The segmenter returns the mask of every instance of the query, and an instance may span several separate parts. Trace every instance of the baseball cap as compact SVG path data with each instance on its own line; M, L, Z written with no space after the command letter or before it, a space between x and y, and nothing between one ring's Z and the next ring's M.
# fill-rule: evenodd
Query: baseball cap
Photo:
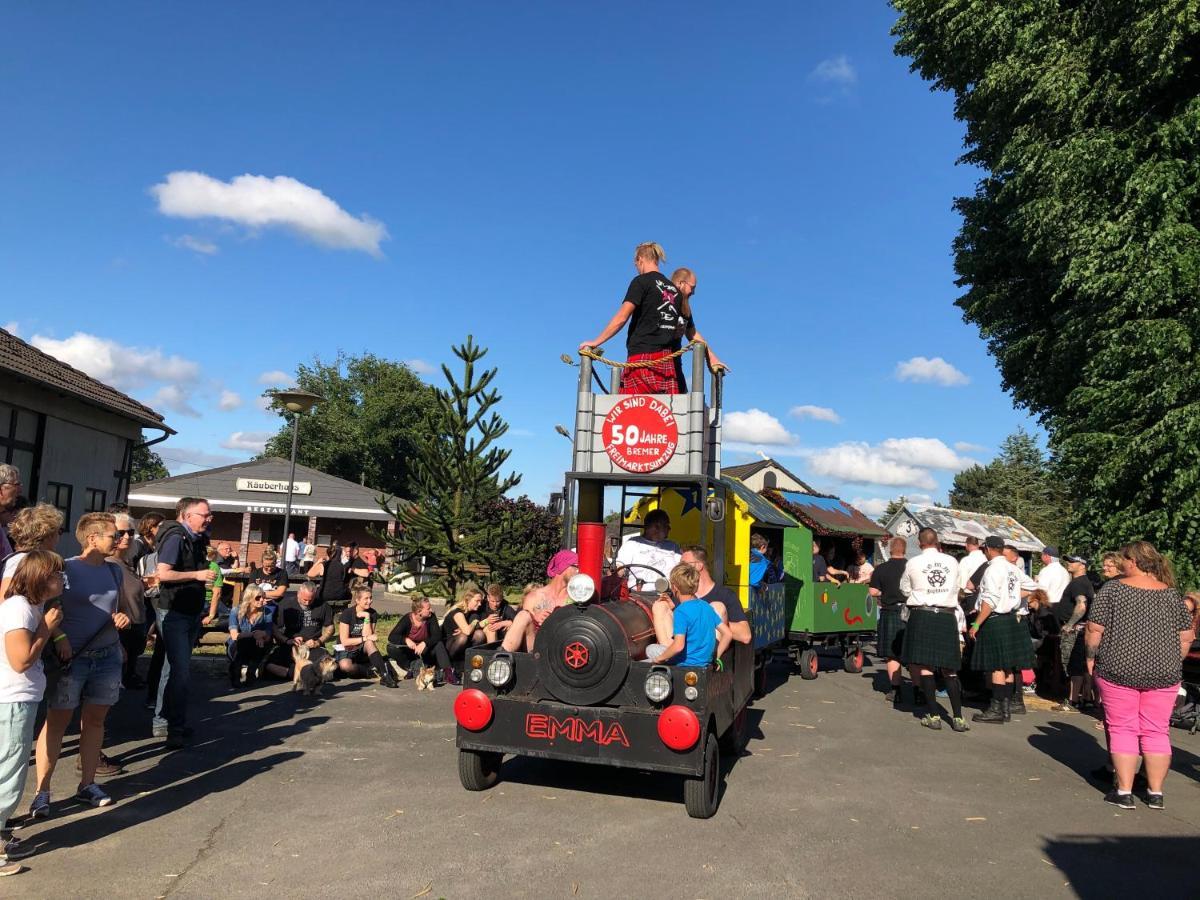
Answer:
M983 545L986 548L1001 550L1004 548L1004 542L1002 538L993 535L986 538Z
M1072 563L1079 563L1087 565L1087 559L1081 556L1073 555L1068 555L1063 558L1065 562Z
M1043 547L1042 552L1047 555L1056 558L1060 557L1059 548L1053 545L1047 545Z

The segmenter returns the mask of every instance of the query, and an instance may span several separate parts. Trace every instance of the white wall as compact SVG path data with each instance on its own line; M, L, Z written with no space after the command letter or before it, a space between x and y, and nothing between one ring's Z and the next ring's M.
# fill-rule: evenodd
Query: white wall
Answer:
M806 492L805 487L792 478L788 474L773 466L768 465L742 481L756 493L764 489L765 476L768 471L776 473L776 489L800 492Z

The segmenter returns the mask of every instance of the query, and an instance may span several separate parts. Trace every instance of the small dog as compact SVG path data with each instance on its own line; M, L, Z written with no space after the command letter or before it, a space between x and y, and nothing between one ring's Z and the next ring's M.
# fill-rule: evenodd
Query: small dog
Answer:
M425 690L433 690L435 685L436 671L436 667L426 667L422 666L416 678L416 686L418 691Z
M311 649L306 646L293 647L294 670L292 691L300 691L306 696L315 696L323 685L332 680L336 667L334 660L327 654L323 654L314 662L311 656Z

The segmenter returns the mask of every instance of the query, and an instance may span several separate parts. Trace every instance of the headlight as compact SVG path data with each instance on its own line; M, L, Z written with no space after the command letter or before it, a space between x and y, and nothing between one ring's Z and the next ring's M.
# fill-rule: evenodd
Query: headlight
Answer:
M656 670L651 672L646 679L644 686L644 690L648 699L656 703L665 701L671 695L671 679L666 672Z
M483 672L478 669L474 669L469 673L469 678L473 683L477 683L483 680Z
M504 657L500 657L492 660L487 667L486 674L488 681L495 687L500 688L505 686L511 681L513 674L513 669L510 660Z
M696 687L692 686L687 686L684 691L685 697L688 701L695 701L698 696L698 691Z

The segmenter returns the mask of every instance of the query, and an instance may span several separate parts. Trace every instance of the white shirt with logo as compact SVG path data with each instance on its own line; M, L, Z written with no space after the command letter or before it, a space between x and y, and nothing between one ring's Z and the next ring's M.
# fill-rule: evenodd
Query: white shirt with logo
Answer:
M900 589L910 608L924 607L955 608L958 604L958 561L953 557L930 546L917 556L909 560L900 582Z
M995 614L1006 614L1019 611L1023 605L1021 592L1037 589L1038 584L1027 576L1025 572L1000 555L989 562L981 582L979 596L979 605L987 604Z

